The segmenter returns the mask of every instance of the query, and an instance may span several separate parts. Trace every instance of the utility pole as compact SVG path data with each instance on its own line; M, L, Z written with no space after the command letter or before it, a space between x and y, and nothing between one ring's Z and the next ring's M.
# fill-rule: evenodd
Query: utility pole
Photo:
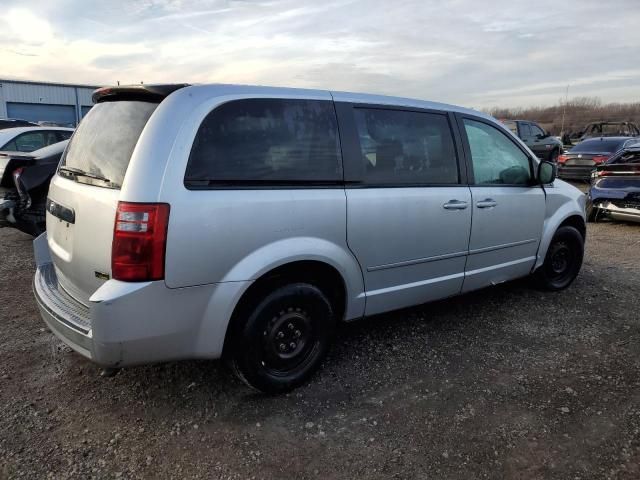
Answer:
M560 135L561 139L563 138L564 134L564 124L565 120L566 106L568 102L568 96L569 86L571 85L567 85L566 90L565 96L565 100L563 105L563 109L561 127L561 131Z

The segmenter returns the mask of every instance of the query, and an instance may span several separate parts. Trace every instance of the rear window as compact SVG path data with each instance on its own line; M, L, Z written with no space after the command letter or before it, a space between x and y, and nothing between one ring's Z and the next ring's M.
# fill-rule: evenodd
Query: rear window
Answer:
M626 140L614 140L600 139L585 140L571 149L569 153L579 153L583 152L592 153L612 153L622 148Z
M72 138L61 162L61 172L64 166L77 172L83 172L98 178L84 177L80 175L71 175L71 178L80 182L115 188L119 188L122 184L132 153L143 129L158 104L149 102L137 101L115 101L96 104L83 119Z
M640 151L632 151L624 153L620 156L611 160L609 163L614 164L621 164L640 163Z
M335 111L331 101L276 99L248 99L225 103L209 113L199 128L191 151L185 177L185 184L189 187L202 187L219 184L247 184L254 185L274 183L319 182L334 182L342 180L340 146Z
M517 136L518 135L518 131L516 122L514 121L502 121L502 122L513 134Z

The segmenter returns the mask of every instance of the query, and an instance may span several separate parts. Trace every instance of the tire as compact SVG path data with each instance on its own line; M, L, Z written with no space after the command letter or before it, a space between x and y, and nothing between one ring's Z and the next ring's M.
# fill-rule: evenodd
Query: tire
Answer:
M598 208L593 206L592 202L588 199L586 206L585 211L587 219L587 222L596 222L598 217Z
M550 161L557 164L558 162L559 153L559 149L554 149L549 155L549 161Z
M236 318L230 346L227 356L234 373L249 386L268 394L277 394L289 391L307 381L317 369L326 355L335 330L335 319L332 307L328 299L319 288L307 283L294 283L278 287L247 310L246 318Z
M580 270L582 264L584 253L584 239L578 230L571 226L562 226L556 232L548 248L544 263L534 274L538 284L541 288L551 291L557 291L565 289L574 281Z

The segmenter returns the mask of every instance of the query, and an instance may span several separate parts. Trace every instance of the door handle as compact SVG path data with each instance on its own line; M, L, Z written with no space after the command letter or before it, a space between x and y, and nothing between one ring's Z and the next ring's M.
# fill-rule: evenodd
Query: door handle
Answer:
M496 206L497 206L497 202L490 198L488 198L480 202L479 200L475 205L479 208L492 208Z
M463 210L467 208L468 207L468 203L467 202L454 199L453 199L443 204L443 208L445 209L452 210Z

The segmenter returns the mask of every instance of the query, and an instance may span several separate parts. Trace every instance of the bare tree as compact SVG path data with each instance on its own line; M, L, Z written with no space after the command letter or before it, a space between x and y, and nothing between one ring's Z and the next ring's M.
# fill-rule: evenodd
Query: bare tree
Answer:
M521 119L535 121L554 135L560 135L563 107L565 111L564 132L580 132L589 122L604 121L629 121L640 125L640 102L632 103L611 103L603 104L599 97L575 97L566 101L562 99L554 106L543 106L507 108L495 107L485 111L498 119Z

